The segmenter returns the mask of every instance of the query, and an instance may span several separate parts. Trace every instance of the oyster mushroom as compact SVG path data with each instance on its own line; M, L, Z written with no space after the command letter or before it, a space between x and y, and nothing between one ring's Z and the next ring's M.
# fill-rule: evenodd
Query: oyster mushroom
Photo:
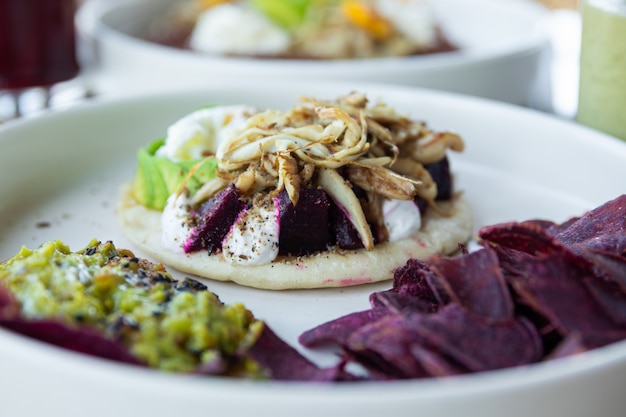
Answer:
M349 219L359 234L362 243L365 249L370 250L374 248L374 241L371 231L360 202L352 190L343 177L335 170L326 168L321 168L319 174L318 180L320 186L324 189L335 202L347 215Z
M436 209L437 185L424 165L441 160L448 149L459 151L463 149L463 141L458 135L448 132L439 133L429 130L426 125L403 116L381 103L369 108L364 94L352 93L333 102L326 102L304 97L305 105L296 107L287 112L268 110L250 117L244 126L221 143L216 153L218 164L217 176L202 187L191 201L200 202L209 198L229 183L234 183L242 195L252 196L259 192L276 193L285 189L293 205L297 204L302 188L322 188L346 214L357 231L365 249L370 250L375 246L371 228L376 227L379 241L384 241L386 235L381 217L383 200L412 200L419 196ZM369 197L364 203L355 194L350 183L362 188Z

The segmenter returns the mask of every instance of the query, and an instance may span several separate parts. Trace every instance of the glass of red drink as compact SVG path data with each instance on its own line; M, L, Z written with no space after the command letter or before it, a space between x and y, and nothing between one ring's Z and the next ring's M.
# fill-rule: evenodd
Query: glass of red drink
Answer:
M74 19L78 0L0 0L0 91L15 98L16 105L15 112L19 115L19 96L28 89L39 88L49 95L52 88L59 83L74 79L78 76L80 70L77 58Z

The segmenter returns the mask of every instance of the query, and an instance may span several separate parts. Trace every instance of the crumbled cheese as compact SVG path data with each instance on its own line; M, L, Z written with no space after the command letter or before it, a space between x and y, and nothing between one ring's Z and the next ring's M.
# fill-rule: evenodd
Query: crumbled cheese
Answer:
M161 246L174 252L183 252L183 246L190 233L190 227L187 222L190 216L190 209L189 199L185 193L181 193L179 197L174 192L169 198L161 216L162 235L161 236Z
M245 266L260 265L270 263L277 257L279 250L279 231L280 233L278 210L271 199L267 199L264 205L255 205L244 211L241 214L222 243L223 256L230 262Z
M383 204L383 212L384 224L388 232L390 242L396 241L407 238L417 233L421 227L421 217L419 209L416 203L411 200L401 200L394 199L390 200L385 200Z

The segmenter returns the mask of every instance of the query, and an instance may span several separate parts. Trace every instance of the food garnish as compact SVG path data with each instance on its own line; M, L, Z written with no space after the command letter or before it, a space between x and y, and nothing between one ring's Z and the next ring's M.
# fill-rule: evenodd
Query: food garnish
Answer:
M412 256L424 257L436 253L451 253L471 235L471 217L468 205L454 189L447 151L463 151L464 141L456 133L432 131L424 123L400 114L381 102L371 106L364 94L353 92L334 101L301 98L302 103L287 111L270 109L262 111L243 105L203 108L181 119L170 127L166 138L155 141L139 151L137 173L130 189L123 193L117 212L126 235L145 250L154 246L153 236L147 236L145 230L156 233L162 249L151 249L150 254L165 263L173 263L167 252L179 254L180 259L203 252L220 263L249 267L292 261L299 257L305 264L316 255L347 256L360 252L394 251L405 254L365 281L354 273L309 286L337 286L339 279L365 282L391 278L391 271ZM205 276L197 265L185 271L220 280L233 275L230 270L211 267ZM158 213L160 224L146 220ZM396 249L394 245L412 245Z
M484 227L478 233L484 247L456 258L433 257L426 262L414 259L395 271L393 289L370 294L371 309L349 314L304 332L299 341L310 348L331 343L341 346L345 353L344 360L357 362L366 368L371 379L422 378L464 374L526 365L553 358L568 356L626 339L626 194L581 216L561 224L540 220L507 223Z

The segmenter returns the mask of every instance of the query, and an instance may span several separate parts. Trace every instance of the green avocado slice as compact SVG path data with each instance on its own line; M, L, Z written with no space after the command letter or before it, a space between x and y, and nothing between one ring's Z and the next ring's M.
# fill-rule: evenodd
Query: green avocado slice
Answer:
M133 194L139 203L148 208L158 210L163 210L170 195L179 189L191 169L195 169L194 173L187 182L186 187L193 194L205 183L214 177L217 166L217 162L212 158L204 160L193 160L178 162L156 155L156 151L164 144L164 139L161 138L140 149L137 154L137 169L133 182Z
M250 4L268 17L273 21L285 29L289 29L299 25L304 21L307 9L311 2L311 0L287 0L278 2L274 0L249 0Z
M133 185L133 195L140 203L146 207L159 210L162 210L168 195L167 192L167 186L154 160L154 156L150 152L150 146L147 148L141 148L137 154L137 171L134 178ZM164 142L161 139L161 144Z

